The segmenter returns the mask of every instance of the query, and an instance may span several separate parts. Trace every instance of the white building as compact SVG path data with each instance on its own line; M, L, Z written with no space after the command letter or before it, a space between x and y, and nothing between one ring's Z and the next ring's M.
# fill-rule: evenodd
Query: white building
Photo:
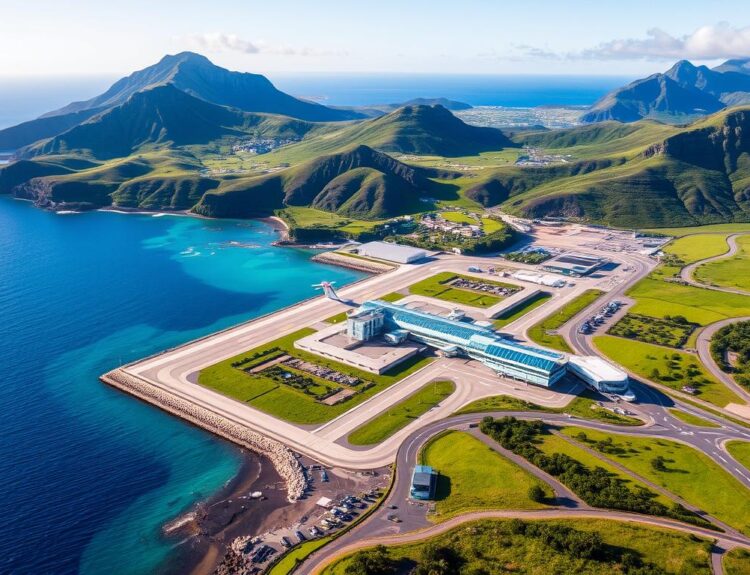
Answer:
M362 256L385 260L403 264L414 263L427 257L427 252L422 249L386 242L375 241L363 244L357 247L357 253Z
M352 339L359 341L368 341L377 335L382 331L384 322L384 313L374 310L372 311L358 311L349 315L347 319L347 335Z
M569 371L577 376L596 390L602 392L619 394L623 394L627 392L629 388L629 379L627 373L621 370L597 356L577 356L573 355L569 357L568 366Z

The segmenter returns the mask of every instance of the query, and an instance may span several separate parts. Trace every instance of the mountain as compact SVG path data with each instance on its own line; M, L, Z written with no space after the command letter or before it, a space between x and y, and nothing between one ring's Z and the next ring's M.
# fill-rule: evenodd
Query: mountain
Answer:
M320 157L296 167L263 177L245 178L225 182L217 189L205 194L194 210L200 214L215 217L252 217L269 214L285 206L308 206L342 215L364 219L378 219L419 211L422 192L434 187L428 180L431 171L409 166L367 146L359 145L340 153Z
M120 105L114 106L61 134L18 151L18 156L26 159L42 155L65 154L74 153L103 160L128 156L140 150L164 147L205 144L230 136L241 138L251 132L261 135L268 131L268 123L273 129L274 135L285 129L300 137L315 128L314 124L288 118L243 112L236 109L215 105L192 96L168 84L136 92Z
M279 152L282 157L292 154L296 157L310 158L323 153L330 154L358 144L363 144L378 150L393 153L458 157L517 146L500 129L472 126L464 122L442 106L415 105L402 107L386 115L343 127L337 131L314 137Z
M157 63L119 80L104 93L87 101L75 102L30 121L0 131L0 150L15 150L43 139L57 136L101 112L121 105L137 93L157 87L171 86L196 98L218 105L232 107L246 112L276 114L313 122L344 121L367 117L353 110L336 109L297 99L275 88L269 80L261 75L247 73L233 72L217 66L201 55L189 52L166 56Z
M311 102L300 100L276 89L268 79L261 75L229 71L215 65L204 56L190 52L184 52L166 56L156 64L136 72L112 85L105 93L84 102L75 102L58 110L48 113L44 117L91 109L115 106L121 104L134 94L147 88L169 84L197 98L219 105L234 107L244 111L283 115L310 121L337 121L361 118L359 114L330 108Z
M522 135L521 142L533 146L547 146L547 150L565 150L575 156L589 156L576 162L531 169L512 167L499 170L477 182L464 195L487 206L501 205L505 211L535 218L547 216L566 217L626 227L682 226L735 221L750 221L750 107L727 109L683 127L670 126L644 120L624 126L614 122L590 125L548 133Z
M643 79L637 80L606 95L594 104L580 119L584 122L597 122L611 120L630 122L645 118L651 118L674 123L688 121L704 115L710 114L729 106L750 104L750 70L747 66L750 60L730 60L713 69L703 66L696 66L684 60L677 63L665 73L655 74Z

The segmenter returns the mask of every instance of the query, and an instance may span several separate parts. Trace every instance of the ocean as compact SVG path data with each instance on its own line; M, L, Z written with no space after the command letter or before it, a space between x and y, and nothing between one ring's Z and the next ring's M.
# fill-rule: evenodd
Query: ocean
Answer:
M309 251L271 247L277 233L264 223L208 220L187 217L138 215L95 212L62 216L40 210L27 203L0 197L0 403L3 415L0 419L0 481L4 487L0 505L0 573L33 573L136 574L157 572L173 555L175 543L160 536L161 524L213 493L234 476L241 462L237 448L98 382L98 375L119 365L315 295L311 284L330 279L342 285L362 277L359 273L312 263Z
M402 102L418 97L444 97L478 106L532 107L539 106L588 106L609 91L632 80L632 78L616 76L554 76L374 74L298 74L292 75L271 73L267 76L280 89L299 97L313 100L326 105L345 106L361 106ZM104 91L117 78L102 76L77 78L3 79L0 91L0 129L33 119L44 113L61 107L72 101L88 99Z

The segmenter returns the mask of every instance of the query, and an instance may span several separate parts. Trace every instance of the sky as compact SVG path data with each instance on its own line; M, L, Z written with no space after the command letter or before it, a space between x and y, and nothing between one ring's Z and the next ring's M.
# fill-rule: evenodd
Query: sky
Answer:
M712 65L730 57L750 56L750 11L745 0L616 0L581 0L521 2L482 0L405 0L349 1L253 0L65 0L36 0L32 1L0 0L0 78L38 76L120 76L156 62L165 54L189 50L203 53L216 63L230 69L263 73L383 73L560 74L638 76L664 70L679 58Z

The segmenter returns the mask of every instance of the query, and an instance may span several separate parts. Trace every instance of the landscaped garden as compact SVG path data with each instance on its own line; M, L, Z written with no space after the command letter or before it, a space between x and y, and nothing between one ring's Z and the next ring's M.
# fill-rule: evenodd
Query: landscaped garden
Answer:
M314 330L306 328L260 346L204 369L200 372L198 382L202 385L287 421L303 424L323 423L345 412L380 391L393 384L427 364L431 359L418 356L408 359L387 373L379 375L366 372L294 348L294 341L311 334ZM335 388L347 391L351 396L333 405L328 405L321 400L331 397ZM273 360L283 355L303 361L302 369L283 364L271 365ZM310 372L307 363L333 372L332 377L341 380L335 382ZM360 382L351 385L346 383L347 376ZM268 369L256 370L260 364L268 364Z

